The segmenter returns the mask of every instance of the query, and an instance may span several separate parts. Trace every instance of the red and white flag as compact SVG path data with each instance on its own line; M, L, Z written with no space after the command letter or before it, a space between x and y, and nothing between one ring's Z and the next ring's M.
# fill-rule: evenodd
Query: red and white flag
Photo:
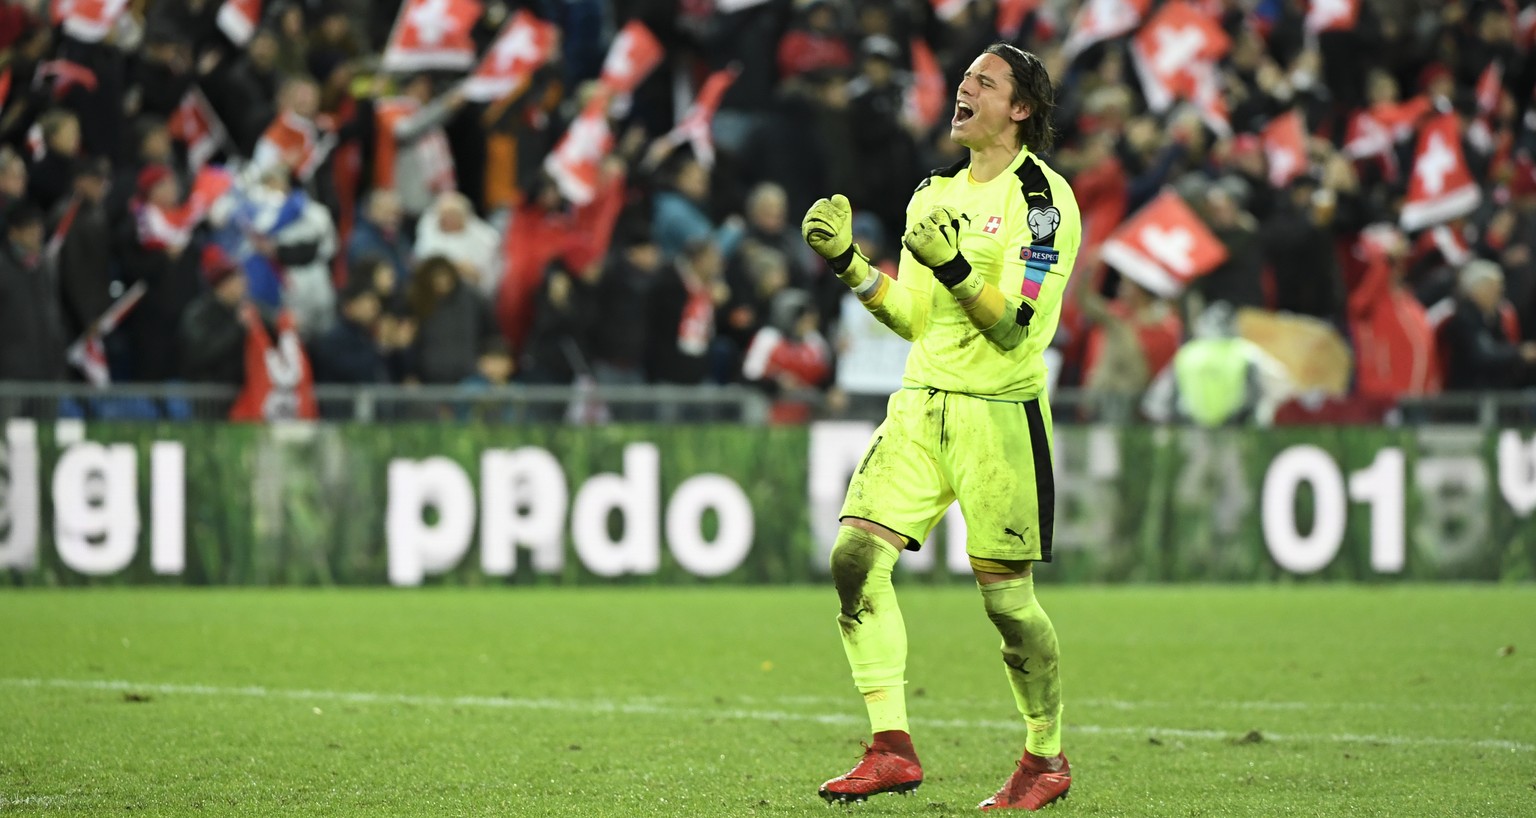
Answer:
M904 95L904 108L906 117L925 131L938 123L952 98L946 91L944 76L937 59L925 40L915 37L911 42L912 83Z
M220 148L229 143L227 132L205 95L194 85L187 93L171 116L168 125L172 137L186 147L189 164L195 170L201 169Z
M308 181L329 155L336 143L336 133L329 131L323 131L312 122L289 112L284 112L273 121L259 139L251 163L263 172L282 162L300 181Z
M741 68L737 63L715 72L708 77L679 124L664 137L674 145L688 140L696 158L706 167L713 166L714 156L711 126L714 115L718 111L723 95L740 74Z
M1070 60L1096 43L1124 35L1133 30L1145 16L1150 0L1088 0L1081 8L1073 22L1063 47L1063 54Z
M572 122L556 147L545 159L544 168L555 181L565 199L579 206L591 202L596 194L601 161L612 151L614 140L607 116L608 96L601 92L593 95L580 115Z
M1282 189L1288 186L1292 180L1307 170L1306 136L1300 113L1293 109L1272 120L1261 132L1262 142L1268 165L1269 180L1272 186Z
M382 59L382 67L387 71L415 72L429 70L466 70L474 64L476 50L471 33L482 12L482 4L477 0L407 0L400 10Z
M929 0L935 14L941 21L950 22L960 15L962 11L970 5L971 0Z
M1475 210L1481 199L1481 191L1469 170L1462 151L1460 121L1455 113L1445 113L1432 118L1420 130L1407 197L1400 216L1400 224L1405 230L1413 231L1451 220Z
M1355 28L1359 13L1359 0L1310 0L1304 22L1305 31L1312 34L1330 31L1349 31Z
M1197 72L1194 101L1206 126L1223 138L1231 137L1230 113L1222 85L1222 74L1213 63L1202 66Z
M261 18L261 0L224 0L216 16L216 22L219 28L233 44L243 47L249 43Z
M189 244L193 232L216 202L233 188L233 177L223 168L208 166L198 171L187 199L178 206L167 211L147 202L140 203L135 214L140 244L147 249L166 249L179 252Z
M131 285L94 323L90 328L67 349L67 360L78 368L92 385L98 388L104 388L110 385L111 381L103 338L114 330L143 297L148 289L146 283L141 280Z
M1480 75L1475 88L1475 95L1478 113L1481 118L1491 117L1497 110L1502 92L1503 70L1502 62L1494 59L1484 70Z
M79 41L93 43L102 41L109 35L128 5L128 0L54 0L52 8L52 19L55 26L62 26L64 34Z
M631 20L616 35L605 58L599 79L615 99L626 99L660 63L664 56L664 48L651 31L639 20Z
M1358 110L1351 119L1346 130L1346 138L1341 152L1355 161L1374 159L1379 162L1384 180L1395 183L1398 175L1398 162L1394 148L1395 140L1392 130L1384 124L1370 110Z
M1149 107L1159 113L1166 111L1176 99L1194 100L1198 98L1202 82L1208 82L1207 73L1215 70L1215 65L1230 49L1230 39L1215 21L1182 0L1176 0L1161 8L1133 39L1131 49L1134 64L1141 81Z
M484 102L502 98L525 84L536 70L548 62L553 55L558 33L557 27L538 18L526 10L519 10L506 24L493 45L485 54L478 68L462 87L465 97L471 101Z
M1170 190L1165 190L1113 233L1102 246L1100 256L1102 260L1155 295L1165 298L1174 298L1194 280L1210 272L1228 258L1227 249L1180 197Z

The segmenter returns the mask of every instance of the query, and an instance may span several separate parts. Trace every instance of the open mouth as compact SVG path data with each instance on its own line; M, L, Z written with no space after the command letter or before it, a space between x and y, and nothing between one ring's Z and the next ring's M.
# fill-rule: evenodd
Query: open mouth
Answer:
M974 110L966 103L962 101L957 101L954 114L952 121L952 125L960 125L972 118L975 114Z

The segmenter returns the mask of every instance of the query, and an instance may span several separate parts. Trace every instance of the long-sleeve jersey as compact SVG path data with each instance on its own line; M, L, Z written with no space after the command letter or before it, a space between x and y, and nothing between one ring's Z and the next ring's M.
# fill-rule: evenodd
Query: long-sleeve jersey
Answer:
M1043 354L1056 330L1066 284L1076 259L1081 237L1079 206L1067 181L1024 147L1005 171L983 184L971 179L968 159L932 173L919 184L907 207L908 226L925 217L934 205L947 205L962 214L958 247L976 275L1002 292L1006 305L1003 321L1013 320L1023 328L1022 340L1006 349L974 325L952 295L903 247L898 277L870 312L913 345L904 371L904 387L931 388L1003 400L1028 400L1043 394L1047 381Z

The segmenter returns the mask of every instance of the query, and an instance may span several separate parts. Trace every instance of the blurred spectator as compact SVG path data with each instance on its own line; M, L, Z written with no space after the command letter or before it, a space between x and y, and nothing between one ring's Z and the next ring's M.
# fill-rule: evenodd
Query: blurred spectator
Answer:
M264 174L276 168L285 168L301 181L307 181L325 157L328 147L315 121L319 111L319 90L314 80L303 74L290 74L284 81L278 93L278 115L263 132L254 150L251 161L257 171Z
M431 208L423 213L416 232L415 253L421 257L441 256L449 259L459 266L462 279L476 288L488 299L493 298L499 288L502 272L500 261L501 236L491 226L475 215L467 198L456 192L442 193Z
M409 261L413 254L409 243L401 229L402 214L398 195L392 190L375 188L365 199L362 218L356 222L347 243L346 253L348 265L356 265L366 259L381 260L388 264L394 276L396 288L404 288L409 270Z
M87 331L109 306L112 270L112 237L108 215L104 206L110 174L110 164L104 159L78 159L73 170L73 196L61 204L54 220L55 234L61 237L57 264L65 323L69 339L74 339Z
M114 223L120 223L131 218L130 211L131 201L136 196L139 176L147 167L156 166L174 168L176 160L172 138L164 120L145 116L135 121L133 128L134 137L132 158L117 167L108 191L106 206L109 217Z
M840 6L831 0L798 0L795 18L779 43L777 59L780 76L786 78L814 72L845 71L853 66L853 53L841 29L839 18Z
M652 293L663 265L661 252L647 230L636 229L625 238L619 251L610 258L599 278L594 299L592 329L590 345L593 375L598 384L637 385L645 382L645 353L648 347L648 325Z
M118 238L118 253L125 283L145 282L147 293L127 318L123 327L129 342L132 379L152 382L172 380L181 375L181 344L178 332L184 310L201 289L200 257L202 241L190 225L173 224L165 217L177 209L183 195L173 170L165 164L149 164L140 171L129 206L132 219L121 226Z
M457 384L477 372L479 355L498 337L488 304L476 289L465 284L461 279L457 265L444 257L434 256L421 261L412 275L408 299L415 326L407 370L407 378L425 384Z
M275 31L269 28L259 28L244 51L228 57L218 50L208 50L199 62L200 85L214 110L224 124L239 153L247 157L254 152L262 135L277 114L276 102L279 79L277 64L279 42Z
M691 242L717 238L717 227L709 212L710 170L685 150L674 155L670 163L671 172L667 176L669 185L655 195L653 231L664 255L669 259L675 258Z
M650 304L646 366L648 379L653 382L684 384L701 384L708 378L711 367L709 355L716 338L716 311L731 295L723 280L723 263L719 249L708 240L693 240L659 277Z
M571 384L578 375L589 375L591 370L589 340L593 335L596 306L595 280L602 270L597 264L578 271L570 271L557 264L546 276L538 295L534 325L522 356L521 369L523 379L534 384Z
M904 227L905 205L913 186L912 180L920 173L914 141L904 121L905 90L896 80L897 63L901 56L901 48L890 37L875 35L861 42L861 71L848 85L848 114L857 125L848 135L858 158L857 183L848 196L856 208L874 213L888 230L897 231Z
M1480 259L1467 264L1460 273L1454 313L1440 330L1445 356L1445 389L1450 390L1506 389L1517 382L1523 368L1536 364L1536 341L1520 342L1518 333L1512 328L1512 310L1504 298L1503 273L1495 262Z
M58 285L44 253L44 216L35 205L25 200L9 203L5 213L6 245L0 252L0 380L47 381L63 380L65 374L65 328L58 307Z
M1129 399L1141 394L1154 377L1165 369L1178 350L1183 336L1183 326L1177 313L1168 302L1157 297L1128 277L1122 275L1118 281L1117 297L1110 302L1088 288L1079 289L1083 314L1092 326L1087 335L1084 369L1084 388L1090 391Z
M337 238L330 211L300 190L290 188L288 171L280 164L263 172L259 194L275 210L260 222L259 233L251 239L256 252L275 269L282 284L282 306L292 312L299 333L307 340L327 332L335 319L336 299L330 264L337 250Z
M1424 307L1404 283L1407 248L1405 237L1394 228L1382 224L1366 232L1357 244L1356 253L1365 264L1365 271L1348 300L1351 333L1355 344L1357 394L1365 397L1390 399L1428 394L1437 391L1440 376L1435 346L1435 335Z
M389 382L389 372L375 336L381 312L381 303L372 281L364 276L350 281L340 294L338 318L329 331L314 340L308 348L315 383L371 384Z
M400 207L412 231L417 220L445 194L457 190L454 159L442 126L466 101L457 88L435 98L432 77L427 74L415 74L405 81L400 95L379 100L375 104L375 144L373 148L373 186L378 189L394 189L398 195Z
M1196 280L1192 288L1206 304L1225 302L1236 308L1248 306L1265 307L1261 275L1262 255L1257 233L1257 223L1241 206L1246 186L1235 178L1227 177L1220 182L1205 187L1204 197L1196 202L1196 210L1201 213L1218 239L1226 246L1228 259L1206 275Z
M52 212L59 202L69 195L75 164L80 154L81 136L79 120L73 113L62 109L55 109L44 114L38 121L38 127L41 132L41 144L37 146L27 172L28 179L27 192L30 198L46 212Z
M1171 362L1153 381L1143 398L1142 407L1147 417L1159 423L1175 420L1209 427L1253 423L1263 426L1269 425L1277 408L1290 395L1289 379L1283 367L1260 348L1237 334L1233 309L1229 305L1219 302L1206 308L1196 321L1194 337L1181 346Z
M1319 180L1303 174L1278 198L1279 204L1261 225L1259 239L1264 258L1270 260L1275 290L1275 308L1332 321L1339 318L1343 304L1343 283L1329 226L1336 198L1334 190L1319 185Z
M28 171L25 161L9 147L0 147L0 213L7 211L13 203L27 199Z
M764 386L775 399L770 412L770 421L777 423L804 423L812 418L813 402L807 399L807 393L824 385L831 371L832 350L819 331L819 317L809 294L799 289L783 289L775 295L771 304L771 319L752 339L743 363L742 375L746 380Z
M190 303L181 318L179 329L182 345L181 376L187 381L199 383L215 383L239 386L245 384L245 352L246 328L240 317L240 308L246 304L246 279L244 271L217 246L209 244L202 252L201 270L208 289Z

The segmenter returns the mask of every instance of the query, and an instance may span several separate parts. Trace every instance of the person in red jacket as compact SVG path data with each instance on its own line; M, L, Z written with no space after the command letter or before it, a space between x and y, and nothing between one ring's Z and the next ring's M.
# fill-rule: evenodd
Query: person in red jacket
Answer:
M1389 225L1374 225L1363 232L1354 249L1355 261L1363 264L1363 271L1348 300L1348 315L1355 348L1357 375L1356 393L1361 397L1392 400L1405 396L1432 394L1439 391L1441 374L1437 363L1435 334L1423 305L1403 282L1408 245L1402 233Z

